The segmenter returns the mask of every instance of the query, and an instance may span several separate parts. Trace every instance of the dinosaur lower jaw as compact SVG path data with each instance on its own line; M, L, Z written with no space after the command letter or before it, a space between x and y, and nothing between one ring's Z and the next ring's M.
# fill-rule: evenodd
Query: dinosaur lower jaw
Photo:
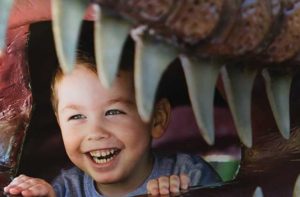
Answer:
M0 96L1 100L0 107L1 112L0 117L1 140L0 157L1 165L9 168L17 165L18 152L22 146L26 129L28 125L32 106L32 96L29 87L29 76L26 55L26 47L29 25L23 26L8 30L7 42L8 44L6 50L2 54L0 58Z
M5 186L16 172L25 136L30 120L31 112L33 103L32 98L32 93L30 88L30 84L27 54L27 46L30 23L35 21L49 19L43 15L47 12L40 12L39 8L43 8L43 4L37 6L34 12L29 12L26 8L26 4L21 4L25 1L16 1L15 5L13 8L9 20L8 27L6 30L6 22L0 19L1 20L0 35L1 39L0 43L2 50L0 50L0 128L1 132L0 139L0 164L1 168L0 179L0 186ZM1 18L5 12L9 13L10 8L1 7ZM6 47L3 47L4 40ZM42 3L47 1L39 1Z

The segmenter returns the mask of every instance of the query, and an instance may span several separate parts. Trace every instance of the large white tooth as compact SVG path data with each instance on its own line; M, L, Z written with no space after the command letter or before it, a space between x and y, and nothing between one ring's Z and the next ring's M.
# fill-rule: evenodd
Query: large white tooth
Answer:
M89 2L90 1L84 0L51 0L52 6L53 26L52 24L53 29L55 44L58 58L61 66L64 72L68 72L72 71L74 66L76 54L77 43L81 27L82 20Z
M134 77L137 105L138 111L142 119L147 122L149 121L153 110L155 95L158 84L162 75L168 66L177 56L178 52L175 48L168 44L161 41L159 42L152 40L147 36L143 35L143 27L139 27L132 31L132 36L136 44L135 48ZM141 33L138 31L142 30Z
M6 36L7 26L9 14L13 4L13 0L0 0L0 56L2 52L3 53L6 43Z
M253 197L263 197L264 196L262 191L261 187L257 186L253 194Z
M264 69L262 73L264 77L266 84L267 95L270 103L273 114L280 132L284 138L288 139L290 135L290 120L289 101L290 91L292 79L292 74L288 73L279 72L274 70L268 69Z
M101 154L101 156L104 156L102 157L106 156L106 152L104 151L102 151Z
M235 124L238 134L240 138L244 145L248 147L252 147L252 137L251 114L251 95L254 81L257 71L247 66L237 65L229 65L222 68L221 71L227 98L229 105Z
M103 85L107 88L111 86L116 76L118 69L119 63L121 56L122 49L126 39L129 33L130 27L130 23L125 20L115 16L111 16L103 11L98 4L94 6L96 15L95 28L94 33L95 31L95 50L97 66L99 77Z
M202 132L203 137L208 144L213 145L214 143L214 133L213 110L213 104L215 88L216 81L219 73L220 68L222 64L218 62L212 60L194 59L181 54L180 58L184 71L189 93L190 98L193 109L196 119L198 125Z
M300 176L299 174L295 183L293 193L293 197L300 197Z

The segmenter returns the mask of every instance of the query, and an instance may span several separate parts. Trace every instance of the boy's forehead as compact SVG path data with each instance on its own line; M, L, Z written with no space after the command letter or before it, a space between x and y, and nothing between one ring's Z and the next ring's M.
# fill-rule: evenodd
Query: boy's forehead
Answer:
M94 73L94 74L98 75L99 78L100 76L100 74L98 74L102 71L99 69L97 69L96 70L95 65L89 65L85 63L80 63L75 66L74 70L80 71L82 70ZM133 70L129 69L119 69L116 75L116 78L125 78L132 83L133 83Z
M112 85L112 87L108 88L104 87L101 83L96 72L84 67L80 66L74 69L72 73L65 75L59 83L57 89L60 92L59 97L66 93L80 95L80 92L83 92L96 95L103 96L105 95L111 97L112 99L119 98L129 98L126 100L130 100L134 101L135 99L130 97L134 97L134 89L133 76L132 72L126 71L119 71L116 78Z

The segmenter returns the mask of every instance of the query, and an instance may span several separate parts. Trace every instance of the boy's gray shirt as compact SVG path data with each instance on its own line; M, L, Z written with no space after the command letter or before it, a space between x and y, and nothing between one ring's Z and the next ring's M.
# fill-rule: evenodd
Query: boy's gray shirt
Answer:
M150 175L141 185L133 191L127 194L126 196L133 196L145 194L147 193L146 185L149 180L159 178L157 177L163 176L178 175L184 173L189 176L191 181L189 186L212 184L220 181L220 178L210 165L198 156L179 153L178 154L166 156L164 155L154 154L154 165ZM94 183L93 179L78 168L74 167L68 170L63 170L61 174L54 180L53 185L54 189L56 193L57 197L68 197L72 196L81 197L100 197L104 196L97 192Z

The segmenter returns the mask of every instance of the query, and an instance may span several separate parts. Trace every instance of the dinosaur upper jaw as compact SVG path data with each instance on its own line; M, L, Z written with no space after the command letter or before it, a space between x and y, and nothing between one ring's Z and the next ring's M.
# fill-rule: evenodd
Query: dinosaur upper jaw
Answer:
M122 14L131 17L135 16L142 18L133 24L105 10L101 10L99 6L91 5L86 1L55 1L43 0L39 1L33 0L17 0L12 6L11 12L9 12L10 3L0 7L5 11L2 15L11 13L8 22L8 35L12 35L11 31L21 31L20 28L27 29L29 24L40 21L53 19L53 30L56 49L60 64L65 72L69 72L73 67L76 47L82 19L95 20L95 44L97 67L102 70L100 80L106 87L110 86L117 72L119 59L122 47L128 35L131 34L136 43L135 76L136 97L139 113L146 122L151 115L156 91L160 78L169 65L175 58L180 58L186 78L190 97L198 125L201 129L203 137L208 144L214 144L213 101L216 81L220 75L223 82L227 100L232 113L239 136L244 145L252 147L251 98L254 82L261 69L257 69L251 64L232 62L225 67L221 67L226 63L223 59L209 58L196 58L182 52L167 43L160 40L153 39L153 35L157 36L159 32L155 32L158 28L156 24L152 26L151 22L158 23L161 17L172 12L179 14L182 10L172 10L171 1L166 1L162 8L147 12L147 8L152 8L147 4L144 8L142 3L136 6L144 9L140 13L132 7L130 12L128 11L130 3L124 5L124 9L121 2L99 1L103 5L116 10L121 10ZM267 93L278 128L284 138L288 138L290 130L289 115L289 95L292 78L292 73L281 70L266 69L262 71L265 81ZM26 37L25 35L22 46L9 37L5 40L7 47L3 53L7 53L9 48L19 48L20 53L25 47ZM4 32L6 26L0 25L0 32ZM154 5L161 5L161 1L155 1ZM110 46L110 50L103 50L104 46ZM140 22L144 23L148 26L140 26ZM210 20L209 24L217 23ZM202 37L198 33L198 40ZM139 27L134 29L134 24ZM26 34L26 29L22 34ZM4 40L0 35L0 40Z

